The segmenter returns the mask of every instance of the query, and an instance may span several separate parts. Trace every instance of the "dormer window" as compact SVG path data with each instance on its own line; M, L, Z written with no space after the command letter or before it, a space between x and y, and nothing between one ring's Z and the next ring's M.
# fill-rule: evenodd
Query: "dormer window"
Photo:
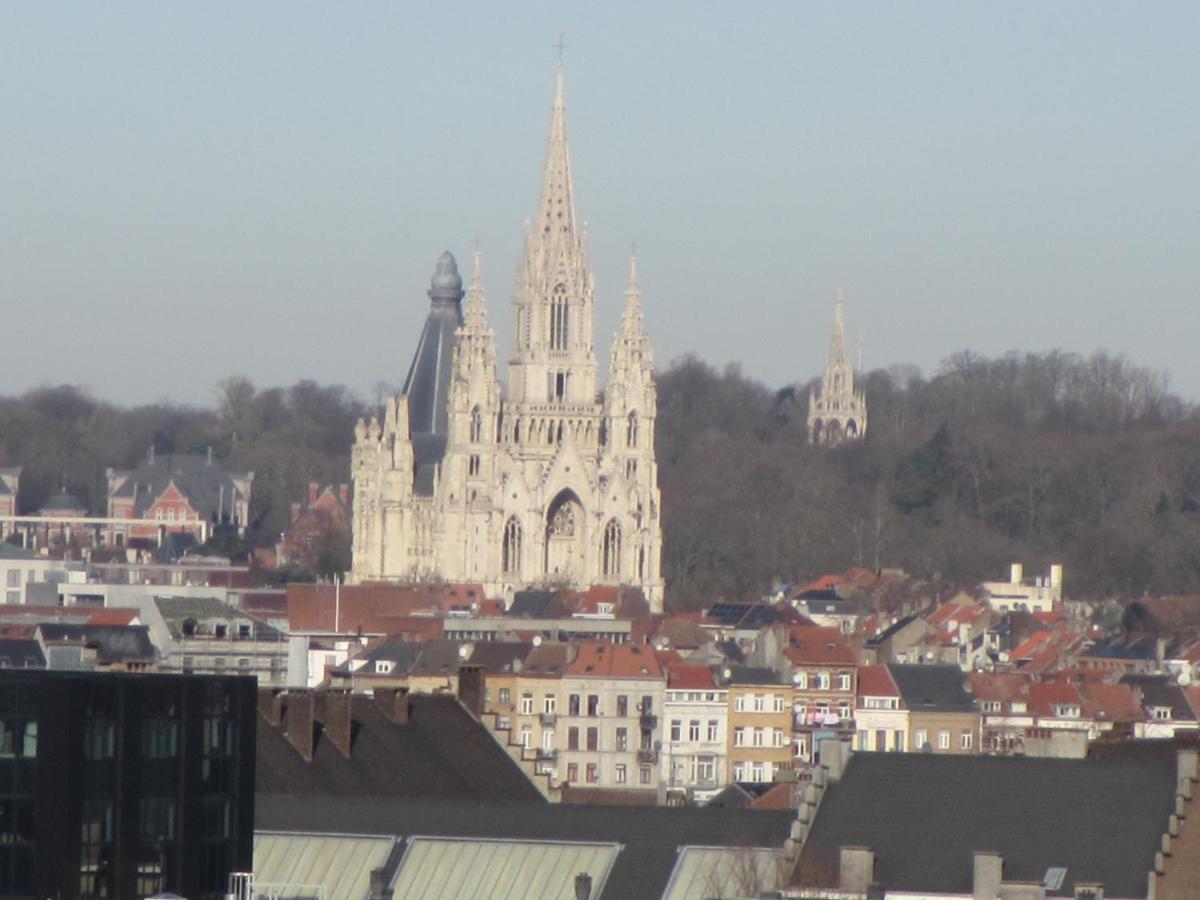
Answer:
M1170 707L1155 706L1150 708L1152 718L1159 720L1170 720L1172 717L1172 711Z
M385 675L391 673L395 665L393 661L377 660L375 664L375 673Z

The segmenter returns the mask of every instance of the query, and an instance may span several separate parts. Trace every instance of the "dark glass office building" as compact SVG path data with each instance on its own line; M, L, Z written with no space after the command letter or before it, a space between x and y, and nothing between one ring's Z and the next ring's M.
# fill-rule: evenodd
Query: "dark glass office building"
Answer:
M252 869L256 690L253 678L111 673L0 670L0 898L140 898L167 890L195 900L222 896L230 872Z

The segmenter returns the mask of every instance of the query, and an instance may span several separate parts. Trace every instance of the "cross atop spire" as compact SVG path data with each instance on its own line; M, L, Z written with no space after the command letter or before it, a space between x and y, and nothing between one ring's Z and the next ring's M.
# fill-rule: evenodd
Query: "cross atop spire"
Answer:
M561 66L563 59L563 54L566 47L564 40L564 35L560 32L558 39L555 45L557 52L559 66Z

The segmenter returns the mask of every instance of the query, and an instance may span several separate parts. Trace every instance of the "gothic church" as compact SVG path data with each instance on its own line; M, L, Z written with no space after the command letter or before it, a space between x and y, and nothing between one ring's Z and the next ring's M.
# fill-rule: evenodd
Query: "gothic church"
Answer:
M651 344L643 326L635 259L631 261L623 315L610 351L608 387L598 391L598 368L593 329L595 287L588 265L585 232L577 225L566 131L562 65L558 71L538 215L526 237L514 294L514 342L505 390L498 379L496 337L488 324L478 251L465 297L455 258L447 252L439 259L428 295L431 307L401 393L387 399L382 420L359 421L351 458L354 485L352 581L443 579L482 583L489 595L511 597L514 590L531 585L584 587L596 584L640 587L655 612L662 608L660 500L654 451L656 400Z

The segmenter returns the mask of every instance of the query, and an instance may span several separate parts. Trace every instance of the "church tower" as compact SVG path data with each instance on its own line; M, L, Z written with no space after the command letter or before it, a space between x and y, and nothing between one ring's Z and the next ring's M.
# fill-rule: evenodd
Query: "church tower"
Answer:
M591 403L595 400L597 368L593 336L594 282L588 268L585 234L577 227L566 127L563 68L558 66L549 137L537 218L527 226L514 297L514 346L509 368L508 400L520 404L565 403Z
M557 71L548 143L536 221L527 227L513 298L515 328L505 397L498 378L496 338L488 323L479 253L465 298L455 260L448 252L439 260L429 295L432 306L402 393L387 400L382 423L375 418L358 424L352 459L354 488L352 581L413 581L431 577L482 584L488 595L508 597L528 586L639 588L653 611L662 611L660 498L654 447L656 397L650 340L644 329L636 265L632 260L623 316L611 349L609 386L599 393L594 332L594 281L588 266L586 239L577 222L566 128L562 64Z
M830 347L826 357L823 379L818 391L810 392L807 428L810 442L814 444L833 445L862 437L867 428L867 408L864 390L855 388L853 367L845 346L844 299L840 288L836 298L833 332Z

